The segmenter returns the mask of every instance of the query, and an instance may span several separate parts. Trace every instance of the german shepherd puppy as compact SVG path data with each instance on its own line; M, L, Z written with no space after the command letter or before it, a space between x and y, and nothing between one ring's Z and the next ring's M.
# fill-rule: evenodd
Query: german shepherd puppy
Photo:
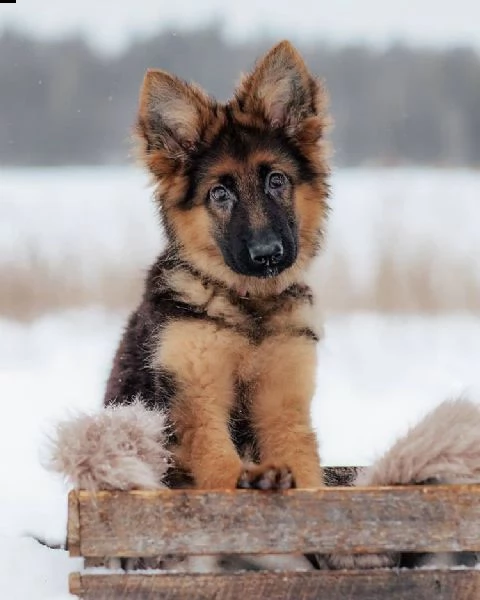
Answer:
M305 282L305 271L319 250L327 212L328 176L327 153L323 138L328 124L325 90L307 69L300 55L286 40L272 48L249 75L242 79L231 100L221 105L197 87L161 70L148 70L142 85L136 131L141 142L141 158L154 177L156 198L167 237L167 247L148 273L142 303L131 316L115 358L104 401L106 406L130 404L139 393L145 405L166 412L175 467L167 483L173 487L190 483L200 488L234 488L283 489L291 487L312 488L323 485L316 437L311 426L310 407L315 385L316 345L320 335L313 311L315 298Z

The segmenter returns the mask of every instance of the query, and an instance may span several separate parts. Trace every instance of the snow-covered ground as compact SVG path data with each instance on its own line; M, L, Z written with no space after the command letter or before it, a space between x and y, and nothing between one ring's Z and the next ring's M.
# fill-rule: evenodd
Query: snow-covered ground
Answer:
M87 309L42 316L29 324L0 319L0 390L2 405L0 437L0 598L7 600L67 600L67 574L80 565L60 550L47 550L28 535L40 536L50 542L61 542L65 536L66 490L62 482L41 467L48 452L48 437L57 421L79 410L93 410L101 405L102 390L125 316L98 309ZM326 464L368 464L421 415L447 397L463 394L480 402L480 317L461 313L432 316L386 316L366 312L326 316L326 336L319 353L318 385L312 414L320 435L322 456ZM148 261L160 245L143 176L136 171L117 169L95 170L72 169L57 171L9 171L0 173L0 261L19 260L34 248L50 261L61 261L66 254L80 257L86 274L94 271L98 262L136 253L135 261ZM333 213L330 228L329 248L341 248L362 280L368 279L381 246L391 237L405 256L428 243L449 255L467 259L480 269L480 212L477 207L480 190L480 175L472 172L400 171L351 171L339 172L334 181Z

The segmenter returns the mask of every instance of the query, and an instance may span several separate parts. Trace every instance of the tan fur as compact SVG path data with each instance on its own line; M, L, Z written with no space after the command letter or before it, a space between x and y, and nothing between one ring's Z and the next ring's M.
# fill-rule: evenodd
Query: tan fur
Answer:
M153 359L153 365L157 361L175 374L183 391L182 398L177 401L171 415L179 441L176 457L179 463L193 474L198 488L230 488L235 487L242 465L229 434L227 425L234 398L234 373L247 344L242 337L218 328L215 324L202 321L178 321L172 323L162 332L161 342Z
M318 228L322 226L325 222L327 208L326 203L318 203L318 197L325 197L326 193L324 187L314 188L312 186L300 185L296 194L296 211L300 226L300 238L302 242L301 250L297 262L303 270L317 253L318 233Z
M252 404L253 418L258 434L262 463L287 464L293 471L297 487L304 488L313 488L322 486L322 477L316 437L312 430L310 408L315 386L316 354L315 343L302 337L293 338L289 335L281 334L266 339L255 352L256 359L250 368L254 369L256 385L254 397Z
M212 298L215 292L213 286L204 283L197 277L190 272L181 268L179 268L170 272L167 278L165 284L177 294L178 300L195 306L202 307L207 305Z

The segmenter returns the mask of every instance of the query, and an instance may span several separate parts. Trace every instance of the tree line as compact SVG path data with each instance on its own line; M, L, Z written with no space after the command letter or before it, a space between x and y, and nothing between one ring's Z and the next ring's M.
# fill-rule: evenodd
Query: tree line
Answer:
M175 33L163 31L152 37L132 42L120 55L107 56L89 46L82 37L71 37L56 41L42 41L16 31L4 31L0 36L0 165L123 164L131 158L130 129L134 121L139 87L146 68L155 67L171 71L188 80L195 80L219 99L227 99L240 73L251 67L255 59L272 44L273 40L259 39L231 44L223 38L219 26L213 25L201 29ZM319 43L297 44L312 71L324 79L330 93L334 126L331 135L335 150L334 160L337 165L384 165L415 164L449 166L480 166L480 56L471 48L436 50L397 45L381 50L360 46L335 48Z

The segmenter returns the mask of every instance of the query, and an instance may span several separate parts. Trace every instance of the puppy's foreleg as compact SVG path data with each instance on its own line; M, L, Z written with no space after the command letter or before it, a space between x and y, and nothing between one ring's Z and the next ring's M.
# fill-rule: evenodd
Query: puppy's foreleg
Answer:
M236 487L243 465L231 439L228 424L234 400L235 371L247 343L242 337L228 330L217 327L214 323L202 320L174 321L162 331L153 365L168 369L174 376L177 383L178 391L170 406L170 415L178 442L176 457L181 466L192 473L197 487L205 489Z
M259 368L252 408L253 423L258 437L262 465L269 470L273 464L280 469L287 467L291 470L295 486L301 488L315 488L323 485L322 474L316 436L312 429L310 411L315 385L316 355L315 343L308 338L285 335L278 335L267 338L258 349L258 360Z

